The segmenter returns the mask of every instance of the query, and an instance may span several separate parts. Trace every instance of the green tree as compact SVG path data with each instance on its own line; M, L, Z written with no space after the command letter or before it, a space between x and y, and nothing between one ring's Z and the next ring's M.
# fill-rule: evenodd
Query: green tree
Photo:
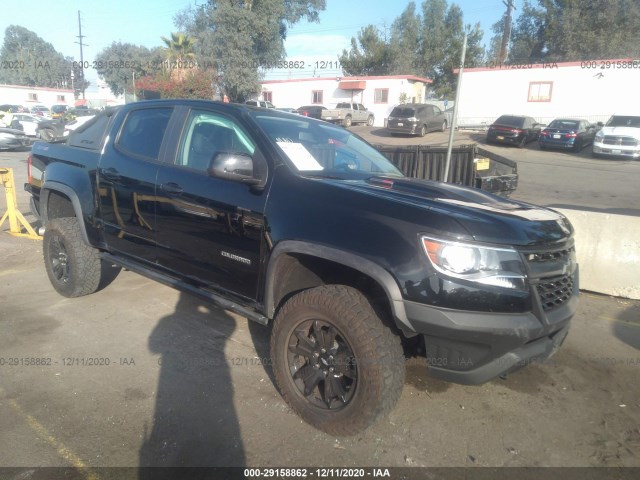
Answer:
M392 67L392 52L390 44L382 38L379 29L373 25L369 25L361 29L356 39L352 37L351 42L351 47L350 51L344 50L339 59L344 73L351 76L364 75L386 75L390 74Z
M459 67L465 28L462 10L455 4L448 6L446 0L425 0L422 5L422 21L421 42L417 57L422 69L421 74L434 80L433 86L436 96L441 97L451 96L455 90L457 78L453 71ZM483 32L478 22L475 26L467 26L468 32L465 66L470 67L480 65L484 59L484 49L482 45Z
M232 101L243 101L259 93L261 74L260 67L271 65L285 57L284 41L289 27L304 18L310 21L318 21L320 11L325 9L326 0L209 0L206 4L196 8L190 8L179 13L174 19L177 27L196 40L195 51L198 64L216 71L218 88L229 96Z
M21 26L11 25L6 28L4 40L0 53L0 59L3 65L13 67L0 69L0 83L18 85L42 87L71 88L71 62L60 53L56 51L52 44L45 41L35 33Z
M194 70L196 66L195 62L196 56L194 51L195 39L191 38L183 33L171 33L171 38L163 37L160 38L166 44L165 52L167 59L167 66L170 76L175 77L179 80L184 80L186 75L189 70Z
M128 43L114 42L109 46L102 50L95 58L97 72L105 81L115 95L120 95L126 92L132 92L134 73L136 78L153 75L161 71L164 59L164 53L160 47L152 49Z
M419 48L420 42L420 33L421 17L416 11L416 4L412 0L398 18L393 21L391 28L390 48L391 50L391 72L394 74L409 74L420 73L421 69L416 59L416 53Z

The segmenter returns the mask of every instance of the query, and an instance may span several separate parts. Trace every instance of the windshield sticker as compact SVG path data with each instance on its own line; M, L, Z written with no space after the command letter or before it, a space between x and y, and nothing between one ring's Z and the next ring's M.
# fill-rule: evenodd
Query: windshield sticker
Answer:
M323 170L322 166L301 143L285 142L276 142L280 148L284 151L287 156L294 164L299 171L312 171Z

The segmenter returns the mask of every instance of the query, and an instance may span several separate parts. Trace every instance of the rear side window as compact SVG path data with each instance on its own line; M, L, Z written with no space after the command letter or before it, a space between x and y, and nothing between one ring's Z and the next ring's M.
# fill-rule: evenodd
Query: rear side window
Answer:
M105 136L107 127L111 117L103 114L98 116L91 120L86 124L70 134L67 145L90 150L100 150Z
M117 146L131 155L154 159L158 158L165 131L169 121L172 112L172 108L149 108L147 109L140 109L131 111L127 116L118 137Z

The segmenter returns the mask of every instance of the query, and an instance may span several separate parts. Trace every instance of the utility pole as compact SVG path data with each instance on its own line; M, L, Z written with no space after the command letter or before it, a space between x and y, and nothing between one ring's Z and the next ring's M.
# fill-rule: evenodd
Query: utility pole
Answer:
M458 80L456 90L455 101L452 122L450 126L449 138L444 170L442 182L447 182L448 180L451 162L452 146L453 146L454 134L456 128L459 103L460 90L466 54L467 42L467 28L465 28L460 67L458 74Z
M77 42L73 42L79 44L80 48L80 78L82 93L82 98L85 99L85 90L84 69L83 50L83 46L90 46L83 43L83 38L86 36L82 35L81 21L81 17L80 15L81 13L78 9L78 21L79 35L76 37L80 40Z
M505 12L504 19L505 19L503 33L501 41L501 45L498 59L500 63L504 63L506 61L508 53L508 45L509 45L512 27L512 13L516 8L513 2L513 0L509 0L506 2L503 0L504 5L507 7L507 11Z

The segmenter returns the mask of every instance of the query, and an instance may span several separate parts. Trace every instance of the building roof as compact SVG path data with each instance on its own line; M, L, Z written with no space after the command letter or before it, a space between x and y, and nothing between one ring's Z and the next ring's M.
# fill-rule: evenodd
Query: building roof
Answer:
M47 91L64 92L73 93L74 91L70 89L60 88L44 87L24 86L16 85L0 84L0 88L7 87L5 88L24 89L28 90Z
M360 81L375 80L398 79L427 83L433 83L433 80L428 78L415 76L416 75L389 75L387 76L344 76L322 77L300 78L296 79L276 80L266 80L259 83L264 84L289 83L295 82L316 81L329 80L342 82L351 81L355 82Z
M606 69L610 67L617 62L635 62L637 66L640 62L638 59L626 58L620 58L618 59L600 59L580 61L564 62L521 62L510 64L505 64L498 62L486 62L486 66L482 67L465 68L464 73L470 72L497 71L513 71L535 69L543 69L571 67L581 67L586 69L590 69L594 71L598 70L602 67ZM455 75L460 71L457 67L454 71Z

